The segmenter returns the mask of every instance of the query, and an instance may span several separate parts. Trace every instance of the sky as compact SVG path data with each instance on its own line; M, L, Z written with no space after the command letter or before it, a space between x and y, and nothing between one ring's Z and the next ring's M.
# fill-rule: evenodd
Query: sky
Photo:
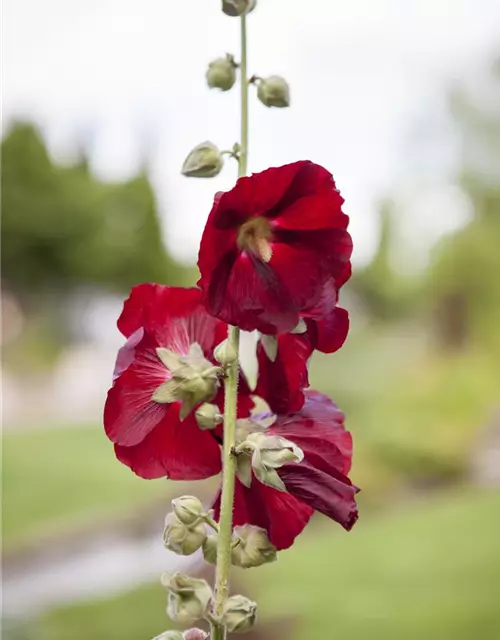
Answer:
M446 86L460 81L492 58L500 26L500 3L495 0L261 0L248 19L250 74L285 76L291 87L291 109L267 109L251 95L249 169L253 172L300 159L310 159L330 169L345 199L345 212L350 215L355 246L354 263L368 261L377 241L376 207L379 199L397 188L412 194L404 224L407 241L426 246L441 234L459 224L467 213L467 203L449 180L449 157L453 150L445 107ZM180 260L193 261L215 191L230 189L236 178L236 165L229 162L215 180L187 179L180 175L180 167L190 148L207 139L226 149L238 139L239 119L238 91L209 91L203 79L208 62L228 52L238 57L238 20L223 15L216 0L3 0L3 126L16 117L32 118L41 126L54 157L66 162L83 143L90 150L92 170L104 180L121 180L132 176L147 158L160 206L165 238L170 251Z

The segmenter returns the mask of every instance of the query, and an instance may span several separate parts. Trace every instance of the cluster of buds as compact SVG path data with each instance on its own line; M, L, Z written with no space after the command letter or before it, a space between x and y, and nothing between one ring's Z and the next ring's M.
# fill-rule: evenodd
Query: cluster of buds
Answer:
M239 149L237 144L231 149L222 150L210 140L196 145L185 159L181 172L185 177L212 178L219 174L223 167L225 154L238 160ZM241 81L257 87L257 97L261 103L267 107L283 108L290 106L290 88L284 77L273 75L263 78L253 74L250 78L242 77ZM205 75L207 84L210 89L218 89L223 92L231 90L236 82L238 70L242 68L233 55L228 53L223 57L217 58L210 62ZM222 11L227 15L233 17L242 17L252 12L256 5L256 0L222 0Z
M224 605L222 615L218 618L213 611L213 591L205 580L191 577L180 573L170 575L166 574L162 576L162 583L167 592L167 614L172 621L183 624L191 624L202 619L208 620L214 625L224 626L229 633L242 633L251 629L255 622L257 613L256 603L241 595L236 595L228 598ZM183 633L176 631L166 631L154 640L203 640L208 637L201 629L192 629Z
M198 403L212 400L215 396L219 387L219 379L225 371L220 367L216 367L204 357L203 351L199 344L193 342L187 355L181 355L169 349L161 347L157 348L157 355L170 374L170 378L158 387L152 396L152 400L159 403L166 403L181 402L180 419L185 419Z

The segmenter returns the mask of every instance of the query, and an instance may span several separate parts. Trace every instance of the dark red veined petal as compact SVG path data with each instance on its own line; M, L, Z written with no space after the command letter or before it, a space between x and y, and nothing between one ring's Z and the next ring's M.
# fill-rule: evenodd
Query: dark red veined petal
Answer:
M209 431L200 431L193 415L188 416L182 423L179 418L179 404L168 405L168 407L163 418L155 428L139 443L134 446L115 445L115 451L117 458L139 476L148 479L166 477L175 480L198 480L210 477L220 472L221 468L221 455L219 446Z
M248 524L265 528L272 544L279 550L289 548L307 524L313 512L312 508L306 505L288 493L282 492L261 483L254 477L251 485L248 489L236 479L233 518L233 526ZM220 492L214 504L215 517L218 521L220 513Z
M260 341L257 348L257 354L259 366L259 372L255 394L265 399L275 414L283 414L300 410L304 402L303 389L309 386L307 364L312 352L312 346L307 336L289 333L278 336L278 350L276 359L273 363L266 354Z
M314 466L306 459L299 464L285 464L278 472L289 493L304 503L342 525L346 530L350 530L358 519L358 513L355 496L359 489L352 484L348 478L332 467L326 472Z
M112 442L128 446L138 444L162 420L166 411L166 406L152 401L152 396L158 387L172 376L156 353L156 343L146 334L135 348L133 362L116 378L112 387L108 392L104 413L104 424L106 433Z

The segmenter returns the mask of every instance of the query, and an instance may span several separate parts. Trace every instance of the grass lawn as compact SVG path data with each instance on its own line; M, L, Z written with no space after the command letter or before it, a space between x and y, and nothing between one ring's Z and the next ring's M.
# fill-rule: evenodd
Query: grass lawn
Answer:
M259 603L261 620L291 615L298 622L293 640L321 640L333 638L364 640L497 640L500 635L500 610L498 603L500 570L500 492L469 491L465 493L443 493L429 500L406 505L400 509L362 520L350 535L330 526L320 527L320 534L303 535L291 551L281 553L279 563L244 573L249 585L249 594L255 596ZM58 610L42 618L37 625L37 640L111 640L134 640L150 638L169 626L164 613L165 598L160 585L152 585L113 599Z
M2 475L3 497L2 511L4 548L16 547L31 537L35 538L66 526L76 526L89 520L122 512L140 503L170 492L163 481L149 482L139 479L127 468L116 461L111 443L106 438L101 428L93 427L41 428L3 432L3 456Z

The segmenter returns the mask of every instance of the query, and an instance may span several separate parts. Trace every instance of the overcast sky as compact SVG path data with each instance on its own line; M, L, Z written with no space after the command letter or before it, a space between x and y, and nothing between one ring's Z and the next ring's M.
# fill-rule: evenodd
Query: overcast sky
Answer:
M66 158L79 140L89 144L94 172L106 179L124 179L136 171L145 153L152 154L151 174L159 197L168 246L179 259L193 260L215 191L232 187L237 167L229 163L218 178L206 181L183 178L178 171L186 154L195 144L208 139L223 147L230 147L238 136L238 92L208 91L203 80L207 62L229 51L238 55L238 21L222 14L217 0L3 0L3 108L4 124L14 116L32 117L41 125L55 157ZM351 216L357 263L367 260L376 240L374 208L379 197L399 183L426 181L446 161L439 141L429 155L429 166L418 166L423 175L412 176L416 166L411 150L423 122L426 134L442 124L445 84L464 77L492 55L500 28L500 2L496 0L258 0L258 8L248 17L250 73L283 75L291 84L292 108L283 110L267 109L253 98L250 113L250 171L309 157L331 169L346 200L345 211ZM458 222L460 203L453 189L426 197L412 209L410 229L430 238Z

